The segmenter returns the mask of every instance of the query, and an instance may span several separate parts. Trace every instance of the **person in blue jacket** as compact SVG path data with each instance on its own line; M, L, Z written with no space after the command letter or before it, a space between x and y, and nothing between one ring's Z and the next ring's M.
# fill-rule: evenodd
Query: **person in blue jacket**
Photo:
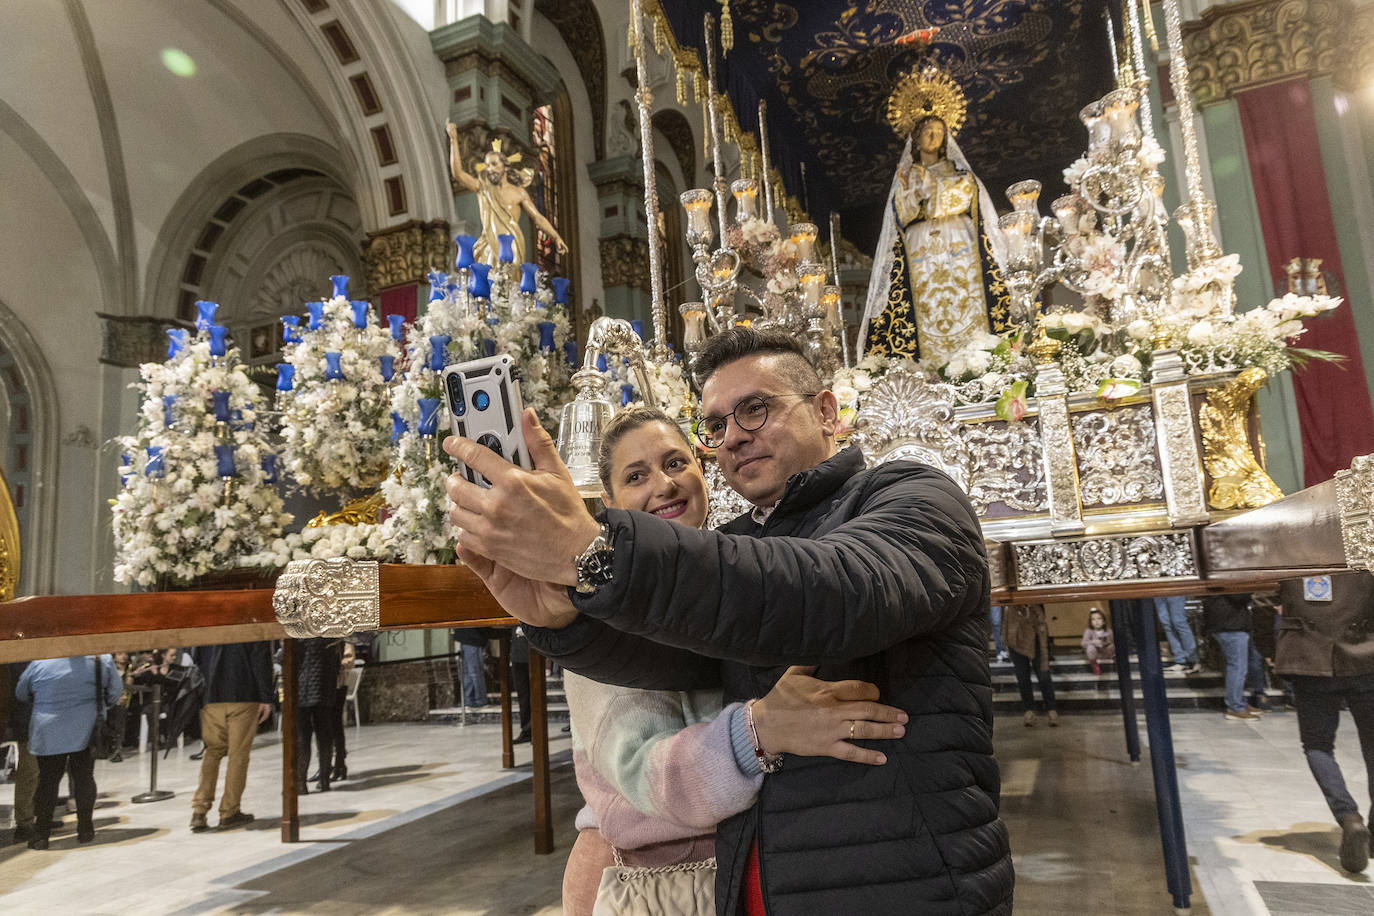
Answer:
M33 834L27 843L30 849L47 849L60 782L64 772L70 771L77 805L78 842L84 844L94 840L93 810L97 791L93 774L94 756L91 740L98 709L96 669L99 664L104 707L113 706L123 693L123 682L109 653L98 657L82 656L35 661L25 669L16 687L16 699L32 704L28 746L38 763L38 781L34 796L35 819Z

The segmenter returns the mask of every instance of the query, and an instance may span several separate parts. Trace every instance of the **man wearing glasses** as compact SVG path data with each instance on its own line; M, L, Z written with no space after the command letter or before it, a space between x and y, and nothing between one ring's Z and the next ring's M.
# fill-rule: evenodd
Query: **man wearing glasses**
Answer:
M696 531L637 512L609 510L598 519L586 512L547 434L527 411L524 432L537 471L522 471L467 440L449 438L445 449L493 482L486 491L453 474L448 483L459 553L511 613L525 621L532 645L570 669L598 680L630 687L677 690L723 686L726 703L764 696L789 664L817 665L816 678L868 680L910 718L903 738L866 746L887 752L887 763L873 768L829 758L774 755L754 733L737 735L737 757L769 774L753 807L717 826L717 909L719 914L916 913L1011 913L1013 877L1007 834L998 816L1000 780L992 746L992 692L985 654L989 580L980 527L963 493L945 474L918 463L898 461L867 469L858 447L836 447L837 405L796 342L787 334L736 328L710 339L693 364L706 414L694 432L711 449L728 483L756 507L716 531Z

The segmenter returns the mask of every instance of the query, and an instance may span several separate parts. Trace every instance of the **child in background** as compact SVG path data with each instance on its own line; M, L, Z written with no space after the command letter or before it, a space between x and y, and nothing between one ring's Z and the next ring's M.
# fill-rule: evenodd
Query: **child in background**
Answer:
M1082 645L1094 675L1101 675L1100 658L1110 659L1114 657L1113 632L1108 628L1105 616L1098 608L1092 608L1088 620L1088 626L1082 637Z

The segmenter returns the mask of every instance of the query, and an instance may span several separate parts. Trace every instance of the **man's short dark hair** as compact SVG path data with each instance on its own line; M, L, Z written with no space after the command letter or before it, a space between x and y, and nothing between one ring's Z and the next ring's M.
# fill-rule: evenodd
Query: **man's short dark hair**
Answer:
M782 357L780 369L799 393L817 392L825 387L809 359L803 346L795 337L783 331L769 329L759 330L747 327L735 327L709 338L692 362L692 371L698 386L702 387L717 370L742 358L758 355L778 355Z

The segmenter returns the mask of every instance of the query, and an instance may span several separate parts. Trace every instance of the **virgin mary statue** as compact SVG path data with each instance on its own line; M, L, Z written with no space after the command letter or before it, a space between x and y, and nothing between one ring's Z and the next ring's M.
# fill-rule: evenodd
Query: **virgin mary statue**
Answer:
M920 359L936 367L943 366L959 350L1012 327L1009 296L1001 277L1002 249L989 193L970 169L954 138L964 118L964 94L946 74L928 69L903 79L889 101L888 121L907 139L889 194L860 334L866 353Z

